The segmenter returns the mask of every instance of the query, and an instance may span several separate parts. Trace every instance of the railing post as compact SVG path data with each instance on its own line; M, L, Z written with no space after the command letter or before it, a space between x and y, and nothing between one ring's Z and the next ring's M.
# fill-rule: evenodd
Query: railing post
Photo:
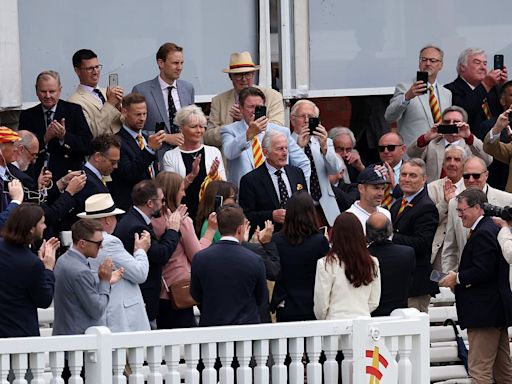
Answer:
M352 320L352 340L353 362L352 372L353 376L353 383L364 383L366 379L366 375L365 348L368 340L369 332L369 325L372 319L368 317L360 317Z
M97 339L97 349L93 351L86 351L85 368L85 384L96 384L100 383L105 384L112 384L112 338L110 330L107 327L101 326L99 327L89 327L84 334L95 335Z

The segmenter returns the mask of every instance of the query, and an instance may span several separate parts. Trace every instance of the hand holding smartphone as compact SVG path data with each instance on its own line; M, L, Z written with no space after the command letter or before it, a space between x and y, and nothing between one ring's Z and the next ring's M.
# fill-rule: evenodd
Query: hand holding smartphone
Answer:
M119 85L118 78L118 74L116 73L112 73L114 74L109 74L109 88L116 87Z
M424 92L422 92L423 94L427 93L428 77L428 72L424 71L417 71L417 76L416 80L424 82L425 86L425 88Z
M309 127L310 135L313 135L316 130L316 129L320 123L320 121L319 117L310 117L308 123Z
M260 118L264 116L266 116L266 106L264 105L260 105L255 107L255 113L254 120L258 120Z
M504 55L502 54L498 54L494 55L494 69L497 70L503 70L504 66Z
M445 278L448 274L437 270L432 270L430 277L430 280L438 283Z

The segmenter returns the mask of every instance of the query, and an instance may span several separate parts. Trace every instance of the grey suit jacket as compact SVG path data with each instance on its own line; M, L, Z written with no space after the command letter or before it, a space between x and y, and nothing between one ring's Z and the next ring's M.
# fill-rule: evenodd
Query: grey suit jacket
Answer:
M92 134L94 138L102 134L108 134L117 133L121 127L121 113L111 104L107 102L102 105L100 101L90 93L84 89L79 85L74 93L70 97L68 101L78 104L81 106ZM105 98L106 100L106 90L103 88L99 88Z
M112 286L110 297L105 315L104 316L106 325L113 332L125 332L146 331L150 330L149 320L146 313L144 301L139 286L146 281L149 268L149 264L146 252L141 249L134 252L133 256L126 251L120 239L103 231L104 240L97 258L89 260L90 265L93 272L97 273L99 266L107 257L111 258L116 269L123 267L125 271L122 279Z
M406 145L408 146L418 138L422 134L432 127L434 123L429 103L429 98L428 93L415 97L408 102L405 102L405 94L412 84L412 82L406 82L397 84L394 94L385 112L384 118L388 122L397 122L399 133L403 138ZM441 111L452 105L452 95L450 91L437 82L437 88L439 96L439 106Z
M146 98L147 114L147 118L145 123L144 130L149 134L154 133L156 123L163 122L165 123L165 129L167 133L171 132L169 117L167 110L167 100L164 99L158 77L157 75L155 78L136 85L133 87L132 92L140 93ZM186 81L178 79L176 82L176 86L181 107L194 104L195 91L193 85ZM158 152L158 158L160 161L164 154L167 150L172 149L170 145L164 143Z
M416 139L407 149L407 155L411 158L420 158L424 160L426 164L427 183L439 179L442 171L442 165L444 160L445 148L445 142L442 136L429 142L427 146L422 147L418 147ZM488 167L493 162L493 157L484 152L482 141L473 135L473 141L472 145L468 145L464 139L460 139L459 146L464 147L467 157L476 156L482 159Z
M110 291L110 282L100 281L98 275L89 268L87 258L71 247L66 253L59 257L54 269L55 281L54 305L55 311L53 335L84 334L88 327L105 325L104 316L109 299Z
M251 142L246 140L246 133L247 127L245 121L242 120L223 127L221 131L222 137L222 146L224 155L227 161L227 180L239 186L241 178L246 174L254 169L254 161ZM310 161L303 151L292 137L288 128L269 123L266 130L278 130L287 136L288 140L288 163L302 169L308 185L311 172Z
M322 195L319 201L319 203L330 226L333 226L337 216L340 214L340 210L328 176L330 175L334 175L340 172L341 165L341 161L335 152L332 140L328 138L328 148L325 156L321 153L319 140L315 137L311 137L310 142L310 146L319 182ZM297 135L293 132L292 136L296 141ZM311 190L309 183L308 184L308 190Z
M469 234L469 228L464 228L456 210L457 206L457 202L455 198L450 201L448 207L448 218L446 230L446 236L442 253L442 268L443 272L447 272L451 270L457 271L460 261L461 256ZM510 193L499 190L486 185L484 188L489 203L500 206L512 206L512 194Z

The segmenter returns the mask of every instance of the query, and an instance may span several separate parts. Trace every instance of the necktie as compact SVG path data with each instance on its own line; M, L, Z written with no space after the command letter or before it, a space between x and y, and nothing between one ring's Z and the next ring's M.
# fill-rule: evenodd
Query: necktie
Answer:
M381 206L389 210L391 207L393 200L393 198L391 192L391 186L390 184L386 184L385 190L384 193L384 197Z
M429 88L429 103L431 110L434 123L438 123L441 122L441 114L439 104L432 85Z
M48 127L51 123L53 121L52 116L53 113L52 110L49 110L45 112L46 116L46 125L47 129Z
M174 125L173 121L177 111L174 102L172 94L172 90L175 86L171 86L167 88L168 90L168 105L169 121L169 125L171 128L171 133L178 133L178 128Z
M473 229L470 229L468 233L467 239L469 239L472 235L474 231Z
M284 209L286 206L287 201L289 197L287 189L283 179L282 176L283 171L279 170L275 171L275 173L278 179L278 184L280 203L280 207Z
M252 148L254 163L254 168L258 168L259 166L263 164L264 161L262 149L257 136L255 136L252 140L251 144Z
M139 133L136 137L138 144L141 150L143 150L145 147L144 141L142 135L140 134ZM152 165L149 165L148 168L149 174L152 179L154 174Z
M313 200L318 202L322 196L322 192L321 191L317 172L311 149L309 142L304 149L305 154L309 158L311 166L310 185L310 190L311 196Z
M401 204L397 214L397 218L401 215L403 211L404 211L407 204L407 199L405 198L403 198L401 202Z
M107 180L105 176L103 176L102 175L101 180L104 186L106 186Z
M106 101L102 93L99 89L94 89L93 92L98 96L102 103L103 104L105 104Z
M484 98L482 105L482 110L483 110L487 120L491 119L492 117L492 116L489 105L487 99L488 98Z

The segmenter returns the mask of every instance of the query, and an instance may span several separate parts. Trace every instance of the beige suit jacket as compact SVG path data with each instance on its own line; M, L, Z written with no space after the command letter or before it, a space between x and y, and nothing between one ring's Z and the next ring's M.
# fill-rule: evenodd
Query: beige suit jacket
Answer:
M506 187L506 192L512 192L512 143L502 143L499 138L493 143L491 143L490 138L490 132L488 132L484 139L483 149L489 154L493 156L496 160L504 163L509 165L509 172Z
M439 223L434 238L432 246L431 262L433 265L437 256L442 250L446 235L446 230L448 218L448 203L444 198L444 185L448 177L441 179L439 179L427 184L428 193L430 198L435 204L439 214ZM462 177L456 184L458 190L463 191L465 188Z
M424 160L426 164L427 183L439 179L442 171L442 166L444 158L445 148L445 142L443 137L440 137L433 140L425 147L418 147L416 139L407 149L407 155L411 158L420 158ZM493 157L484 152L482 141L473 135L474 139L472 145L468 145L464 139L459 140L459 145L464 148L468 157L473 156L477 156L483 160L488 167L493 161Z
M117 133L122 125L120 118L122 114L113 105L107 102L102 105L100 101L79 85L74 93L70 97L68 101L81 105L88 124L91 130L93 137L103 134ZM100 87L100 89L106 100L106 89Z
M204 135L204 144L215 146L220 149L222 145L220 130L226 125L233 123L233 120L229 113L235 102L235 97L234 88L215 96L212 100L210 113L208 121L207 129ZM267 110L267 116L271 122L281 126L285 126L284 119L284 107L282 95L278 92L269 88L259 88L265 94Z
M457 206L457 202L455 198L450 201L448 207L448 218L446 230L446 235L442 253L442 268L443 272L447 272L451 270L457 271L463 249L467 241L470 229L463 227L461 219L459 218L456 210ZM487 185L484 188L489 203L498 206L512 206L512 194L493 188Z

